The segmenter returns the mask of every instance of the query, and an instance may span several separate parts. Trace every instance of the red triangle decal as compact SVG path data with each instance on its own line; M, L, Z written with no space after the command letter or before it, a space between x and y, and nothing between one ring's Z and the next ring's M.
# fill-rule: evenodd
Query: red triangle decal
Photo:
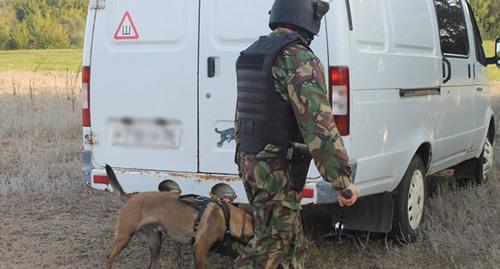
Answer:
M139 33L131 17L130 12L126 11L120 23L118 28L115 33L114 38L116 40L131 40L138 39L139 37Z

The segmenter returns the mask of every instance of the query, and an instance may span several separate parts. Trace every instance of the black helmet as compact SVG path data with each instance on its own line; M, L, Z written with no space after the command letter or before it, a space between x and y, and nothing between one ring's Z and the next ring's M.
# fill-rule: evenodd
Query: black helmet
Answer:
M329 11L329 0L275 0L274 4L270 13L269 27L273 30L281 26L287 26L308 32L309 34L316 35L319 33L322 17Z

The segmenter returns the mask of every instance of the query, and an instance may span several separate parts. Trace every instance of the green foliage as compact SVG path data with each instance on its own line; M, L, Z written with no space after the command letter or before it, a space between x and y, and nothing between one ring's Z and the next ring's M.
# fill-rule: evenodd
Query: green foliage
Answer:
M471 6L474 11L475 15L477 21L484 39L495 39L500 37L500 1L496 0L470 0Z
M4 22L0 21L0 49L4 49L8 48L8 44L10 37L10 29L8 24Z
M88 1L82 0L0 0L0 49L33 49L78 48L82 47L86 13ZM8 42L2 43L4 32L8 32Z
M29 48L30 46L30 34L28 24L24 22L20 22L15 25L14 26L11 33L11 38L9 41L9 48L13 49L24 48Z

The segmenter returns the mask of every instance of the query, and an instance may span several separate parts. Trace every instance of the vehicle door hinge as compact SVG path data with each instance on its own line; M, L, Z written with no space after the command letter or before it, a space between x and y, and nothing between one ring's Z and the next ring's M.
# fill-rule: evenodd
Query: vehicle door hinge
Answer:
M91 132L84 135L84 143L88 145L93 145L97 144L97 140L95 135Z
M103 9L105 8L106 0L91 0L90 4L90 8L93 9L98 10Z

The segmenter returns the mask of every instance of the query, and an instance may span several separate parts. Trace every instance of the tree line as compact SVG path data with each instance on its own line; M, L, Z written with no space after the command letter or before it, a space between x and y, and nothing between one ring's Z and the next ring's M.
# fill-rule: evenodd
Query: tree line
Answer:
M0 49L37 49L60 48L80 48L83 44L86 14L87 10L88 0L0 0Z
M500 0L470 0L471 5L482 35L483 39L495 39L500 37Z
M83 42L87 7L89 0L0 0L0 49L36 49L59 48L82 48ZM494 39L500 36L500 0L470 0L473 9L484 39Z

